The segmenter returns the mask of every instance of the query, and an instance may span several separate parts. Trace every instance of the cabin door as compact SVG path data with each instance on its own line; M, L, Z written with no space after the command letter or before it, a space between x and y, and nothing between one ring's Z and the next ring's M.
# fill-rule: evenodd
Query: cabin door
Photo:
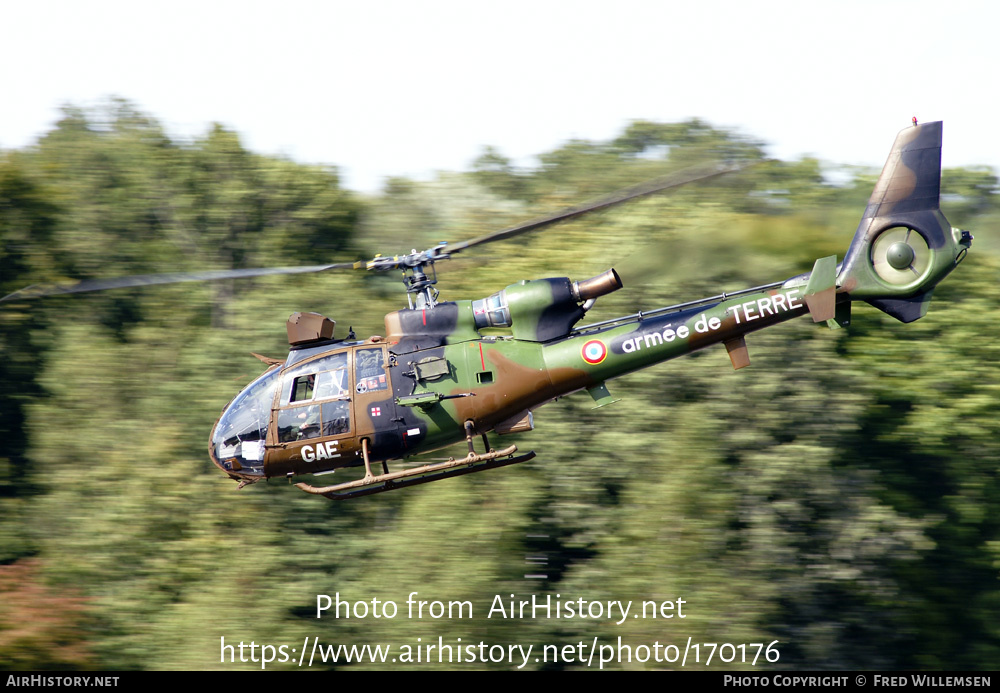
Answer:
M374 450L379 458L384 459L396 456L401 444L393 390L391 386L389 370L386 366L388 354L386 345L365 345L357 347L353 350L354 371L353 397L356 428L355 434L359 439L368 438L371 442L370 449Z

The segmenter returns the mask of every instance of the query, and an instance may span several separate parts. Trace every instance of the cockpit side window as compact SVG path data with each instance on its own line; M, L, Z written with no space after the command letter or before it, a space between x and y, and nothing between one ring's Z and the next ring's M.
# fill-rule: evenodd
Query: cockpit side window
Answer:
M323 424L322 433L323 436L331 436L349 433L350 429L350 411L348 402L341 400L334 400L322 403L322 420Z
M294 379L290 400L292 402L296 402L310 400L313 398L315 379L315 373L298 377Z
M346 397L348 388L347 377L347 353L341 352L330 356L307 362L284 373L280 405L284 406L292 403L333 398Z
M324 436L333 436L351 433L350 417L348 361L348 352L342 352L306 362L284 373L277 422L279 442L286 443Z
M320 413L320 405L306 405L282 410L278 417L278 436L279 442L292 442L321 436Z
M344 367L321 372L317 375L315 394L315 400L334 399L343 399L348 397L348 376L345 362Z

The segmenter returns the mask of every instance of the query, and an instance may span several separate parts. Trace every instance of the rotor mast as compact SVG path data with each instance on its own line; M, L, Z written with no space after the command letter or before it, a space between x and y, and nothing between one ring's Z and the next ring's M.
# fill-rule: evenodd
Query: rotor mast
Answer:
M404 283L407 291L410 308L432 308L436 305L439 292L434 286L437 282L436 274L433 261L404 270ZM430 269L430 277L424 270L425 266Z
M422 252L413 249L408 255L387 257L379 255L366 264L367 270L386 271L399 268L403 274L403 282L406 289L409 307L420 309L433 308L437 303L439 292L435 287L437 280L434 264L437 260L450 258L449 253L442 252L447 243L441 242L437 246Z

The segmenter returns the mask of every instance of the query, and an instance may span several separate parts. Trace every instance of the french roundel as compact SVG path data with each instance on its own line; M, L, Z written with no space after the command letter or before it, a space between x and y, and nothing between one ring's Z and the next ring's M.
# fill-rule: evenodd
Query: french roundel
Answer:
M604 343L599 340L591 340L584 344L581 351L582 358L589 364L595 365L600 363L607 357L607 349Z

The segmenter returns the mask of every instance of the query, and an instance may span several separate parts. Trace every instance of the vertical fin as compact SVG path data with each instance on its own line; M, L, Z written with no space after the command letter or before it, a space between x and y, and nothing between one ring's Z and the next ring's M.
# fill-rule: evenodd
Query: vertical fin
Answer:
M942 125L939 121L907 127L897 136L841 267L838 283L839 291L848 293L850 300L862 300L903 322L911 322L922 317L927 311L932 290L964 257L972 241L971 234L952 228L940 211Z

